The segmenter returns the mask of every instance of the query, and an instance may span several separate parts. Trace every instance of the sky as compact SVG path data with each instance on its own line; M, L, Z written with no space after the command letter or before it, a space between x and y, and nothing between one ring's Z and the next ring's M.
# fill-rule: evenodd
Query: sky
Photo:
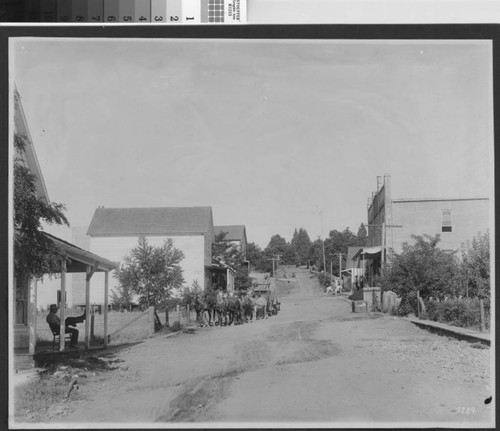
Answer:
M88 226L97 206L117 207L212 206L215 225L246 225L248 241L265 247L274 233L291 240L294 229L304 227L312 240L349 227L355 233L367 217L367 200L377 188L377 176L391 175L392 198L459 197L493 197L493 119L491 43L487 41L205 40L162 39L152 40L19 38L12 41L11 80L18 88L50 199L65 204L71 226ZM66 240L72 239L66 230L46 229Z

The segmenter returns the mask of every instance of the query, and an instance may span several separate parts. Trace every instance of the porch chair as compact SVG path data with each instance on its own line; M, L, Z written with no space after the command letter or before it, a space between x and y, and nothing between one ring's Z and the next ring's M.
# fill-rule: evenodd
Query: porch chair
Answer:
M49 324L49 326L53 335L53 349L59 344L60 336L60 330L59 326ZM65 344L67 340L71 341L71 334L69 333L65 333Z

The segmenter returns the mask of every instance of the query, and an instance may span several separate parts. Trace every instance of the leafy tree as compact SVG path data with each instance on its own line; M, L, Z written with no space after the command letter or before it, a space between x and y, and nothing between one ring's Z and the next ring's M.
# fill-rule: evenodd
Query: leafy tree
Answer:
M465 242L462 246L461 251L461 258L459 268L460 279L462 288L459 293L465 296L469 296L483 298L490 298L490 251L489 230L485 234L479 233L470 241Z
M203 290L199 284L197 280L194 280L191 287L184 287L181 301L182 305L190 305L190 307L194 307L195 303L197 299L203 297Z
M357 243L354 245L359 246L366 246L368 238L367 234L367 230L363 222L361 224L358 230L357 237Z
M216 235L214 244L212 246L212 253L213 259L231 267L235 272L235 290L240 291L245 291L250 287L251 283L248 272L248 266L241 251L238 246L224 240L227 233L222 231L220 234Z
M27 144L26 137L16 134L14 140L16 154L14 162L14 269L15 277L19 280L26 280L32 277L40 278L45 274L52 274L60 270L61 260L66 259L64 252L42 233L41 223L70 226L64 213L65 205L57 203L48 203L37 197L35 184L36 178L23 163L21 156Z
M292 248L295 254L295 264L300 265L307 264L309 260L309 252L312 244L308 234L306 230L301 227L298 231L295 229L291 242Z
M285 253L287 249L288 245L286 239L282 237L278 234L274 234L271 238L268 245L264 251L266 255L270 256L273 255L279 255L283 256Z
M296 259L295 252L291 244L288 243L285 238L282 237L278 234L272 236L268 245L264 251L266 258L270 260L278 255L280 256L279 264L290 265L295 264ZM272 269L272 263L271 266Z
M323 244L321 238L317 238L311 245L309 251L309 260L310 264L317 267L320 271L324 269L323 260Z
M132 287L126 286L122 286L120 285L114 288L113 287L110 297L112 305L117 308L128 308L133 303L134 293L131 288Z
M115 278L120 282L121 286L131 291L139 296L140 303L147 306L163 306L172 294L173 289L177 289L181 287L184 282L180 263L184 257L183 252L173 246L173 240L169 237L162 246L156 247L150 245L145 237L138 237L138 246L131 250L130 254L124 257L124 263L121 264L119 269L115 271Z
M331 267L334 274L338 274L339 268L339 259L338 255L341 254L345 260L349 246L363 246L360 242L359 236L354 234L347 226L343 231L333 230L329 231L329 236L325 241L325 252L328 266L331 261Z
M431 236L427 235L420 236L412 235L415 244L403 243L401 253L390 252L390 262L387 267L382 268L381 283L384 290L391 290L402 297L402 303L408 303L416 310L416 291L420 291L422 297L434 296L441 297L453 291L454 285L456 281L457 265L455 254L443 250L438 247L440 235Z
M262 249L255 243L252 242L247 244L246 257L249 262L251 267L255 269L255 271L268 272L272 271L272 265L270 261L268 261Z

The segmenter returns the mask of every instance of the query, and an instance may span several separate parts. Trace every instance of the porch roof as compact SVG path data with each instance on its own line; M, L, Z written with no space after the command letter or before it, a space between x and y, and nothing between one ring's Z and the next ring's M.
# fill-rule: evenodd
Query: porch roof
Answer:
M118 264L97 255L74 245L50 234L46 232L42 233L63 250L70 260L70 261L66 266L66 272L71 273L86 272L89 265L94 268L95 272L106 272L118 268Z
M352 258L353 260L359 258L357 257L363 256L366 258L373 258L380 254L381 254L382 247L380 246L377 246L373 247L364 247L357 251Z
M217 271L224 271L228 270L232 273L235 274L235 273L234 269L227 265L220 263L213 263L209 265L205 265L205 268L210 270Z

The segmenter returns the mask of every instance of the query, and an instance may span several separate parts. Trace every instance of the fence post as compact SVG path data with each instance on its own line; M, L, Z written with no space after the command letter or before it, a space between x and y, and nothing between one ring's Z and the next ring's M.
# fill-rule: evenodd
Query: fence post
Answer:
M420 316L420 294L418 289L417 292L417 316L420 320L421 317Z
M171 326L169 324L169 312L168 305L165 311L165 319L166 321L165 326L167 327Z
M176 307L177 311L177 315L179 327L181 326L181 317L180 306L178 303Z
M190 326L190 306L191 305L187 304L187 326Z
M484 310L484 306L483 299L480 299L480 331L483 332L485 331L485 321Z
M151 306L149 308L149 336L152 336L154 333L154 308L155 307Z

